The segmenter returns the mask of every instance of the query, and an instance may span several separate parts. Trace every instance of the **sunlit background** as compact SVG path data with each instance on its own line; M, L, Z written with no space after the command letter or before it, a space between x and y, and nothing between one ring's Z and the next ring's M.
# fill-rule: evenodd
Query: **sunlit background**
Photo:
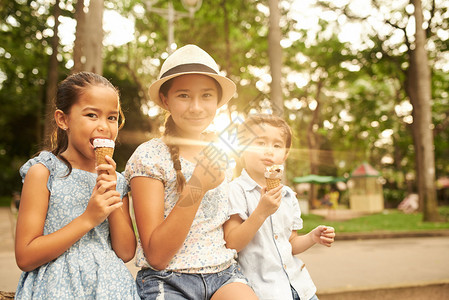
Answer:
M363 0L352 1L348 0L337 0L332 2L337 6L349 3L351 9L361 15L366 15L372 27L367 26L360 22L350 20L343 16L329 11L325 12L315 6L316 0L298 0L291 3L284 1L279 3L289 10L288 17L296 21L296 29L306 29L309 34L305 37L305 43L315 43L316 33L320 28L318 24L320 18L329 21L336 21L342 27L338 36L341 42L348 42L351 47L356 50L362 50L372 46L363 38L372 28L376 28L381 35L388 35L392 29L383 22L384 16L377 18L372 16L375 8L371 6L371 1ZM134 18L125 18L116 11L109 9L104 10L103 28L105 33L104 46L120 46L134 40ZM60 35L61 43L68 47L74 47L76 20L61 16ZM229 115L226 104L218 113L216 119L209 129L220 131L227 127L231 122L240 120L244 116L234 111ZM256 86L261 92L269 93L271 78L268 67L263 69L254 67L249 69L253 75L259 78ZM394 110L398 116L406 123L410 124L414 121L411 115L412 107L409 101L405 101L395 106ZM309 85L310 73L289 72L285 79L299 88ZM296 98L285 101L285 106L299 110L305 105L313 111L317 105L313 100L308 104ZM297 39L304 39L298 32L291 31L281 42L281 46L285 48L290 47ZM141 107L148 116L155 117L161 113L160 108L149 102L148 105ZM389 143L392 132L390 128L380 134L378 144ZM342 110L339 114L343 121L350 122L354 119L348 111ZM388 40L392 44L402 44L402 37L399 32ZM409 22L406 33L412 38L414 34L414 22ZM449 72L449 55L446 55L446 62L439 67L445 72ZM144 5L135 5L134 10L137 15L145 13ZM449 31L441 30L437 32L442 40L447 40L449 36ZM323 126L329 129L333 129L333 121L324 119ZM402 7L407 0L391 2L392 6ZM269 14L268 8L263 5L257 5L258 9L265 14ZM360 66L348 64L347 69L358 72ZM262 108L262 112L271 113L271 107L267 102L266 108ZM160 60L150 60L156 68L160 66ZM373 121L370 126L375 127L379 126L379 121ZM413 5L407 5L408 12L413 12ZM66 67L73 67L73 61L69 60ZM407 50L403 44L398 50L403 52ZM302 61L301 53L297 54L297 60ZM294 120L296 116L291 114L289 119ZM332 28L329 28L329 35L332 35ZM385 162L392 158L385 157ZM387 12L378 12L379 15ZM48 24L50 28L54 24Z
M320 166L330 167L322 173L349 173L355 164L367 160L375 161L393 183L403 183L414 176L413 140L409 128L413 124L412 105L404 91L402 73L407 70L409 45L405 41L413 43L415 31L413 7L408 0L390 1L377 1L378 7L368 0L280 0L279 4L282 12L279 26L283 29L281 44L284 59L281 82L284 114L296 135L288 162L292 162L289 176L303 175L311 170L313 158L310 154L316 151ZM206 0L192 18L184 16L174 22L176 39L171 40L167 30L168 19L159 16L158 9L167 10L169 2L175 4L177 13L189 15L182 1L105 1L103 20L105 61L112 62L105 70L114 83L124 89L122 97L133 110L119 137L129 142L129 149L147 139L161 134L164 112L146 97L146 88L157 75L161 64L173 49L180 46L172 41L198 41L204 45L214 40L203 36L188 36L188 30L204 35L206 30L197 28L214 18L203 9L214 7ZM218 111L214 121L209 128L224 137L229 134L226 130L230 125L241 123L247 114L262 112L271 113L274 107L270 97L272 79L266 49L269 9L266 2L260 1L249 9L245 19L236 18L236 2L229 0L230 16L235 18L234 26L238 26L240 37L259 39L257 44L243 46L231 38L232 48L225 49L223 38L215 45L206 46L215 51L222 70L226 70L238 86L236 97ZM441 84L436 101L438 110L432 117L443 125L447 115L444 108L448 97L444 74L449 72L449 51L443 51L440 43L447 43L449 32L446 27L438 28L437 22L444 24L449 19L448 0L425 1L423 27L432 29L434 38L427 41L433 71L438 71ZM66 72L74 66L72 55L75 39L76 21L70 13L59 17L60 50L57 61L63 62ZM37 16L45 16L43 28L35 32L35 44L48 43L40 49L49 56L51 51L48 41L53 34L54 20L50 10L55 1L45 0L29 1ZM8 15L1 28L21 28L20 12ZM66 0L59 4L64 11L74 13L74 1ZM384 55L400 60L402 64L392 68L394 74L389 74L389 62ZM45 78L44 66L30 70L31 76ZM441 152L437 169L449 171ZM243 50L242 59L229 59L224 56ZM312 135L322 140L313 148L307 140ZM439 13L431 16L429 10L430 3L436 3ZM0 47L0 56L8 59L15 56ZM325 86L317 96L318 83L325 80ZM17 70L18 79L27 78L26 72ZM0 87L7 77L0 69ZM403 153L400 158L394 157L398 146ZM221 30L221 21L214 25L215 32ZM132 123L134 115L139 109L142 113ZM316 123L312 123L314 113L320 114ZM372 111L364 117L364 105ZM376 73L375 67L377 63L384 69ZM325 9L321 4L331 5L334 9ZM347 5L348 14L340 10ZM30 41L25 48L35 47ZM402 175L399 167L405 167ZM246 106L245 101L253 103Z

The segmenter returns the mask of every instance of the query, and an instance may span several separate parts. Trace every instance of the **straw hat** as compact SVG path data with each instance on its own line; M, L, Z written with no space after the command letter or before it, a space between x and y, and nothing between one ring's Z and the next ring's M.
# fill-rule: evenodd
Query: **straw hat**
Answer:
M218 66L212 57L206 52L197 46L195 45L187 45L178 49L165 60L162 66L157 80L150 85L149 90L150 99L162 108L166 109L159 95L159 91L162 84L170 79L181 75L190 74L202 74L213 78L218 82L222 89L222 97L218 103L218 107L220 107L228 102L234 95L236 91L236 86L234 82L226 77L219 74L219 70Z

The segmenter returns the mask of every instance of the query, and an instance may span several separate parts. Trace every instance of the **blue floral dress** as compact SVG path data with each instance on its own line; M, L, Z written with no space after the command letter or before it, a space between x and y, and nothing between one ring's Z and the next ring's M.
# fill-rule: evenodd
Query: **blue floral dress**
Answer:
M91 230L59 257L52 261L41 266L30 272L23 272L20 278L16 293L16 299L140 299L137 293L134 279L122 260L114 252L111 245L108 220L107 219L99 225ZM65 226L85 211L96 182L97 174L77 169L73 169L68 177L68 167L50 152L44 151L24 164L20 170L20 175L24 178L30 167L38 163L42 164L49 169L50 175L46 186L50 192L47 215L44 227L44 235L54 232ZM127 194L128 190L124 177L117 173L117 189L123 197Z

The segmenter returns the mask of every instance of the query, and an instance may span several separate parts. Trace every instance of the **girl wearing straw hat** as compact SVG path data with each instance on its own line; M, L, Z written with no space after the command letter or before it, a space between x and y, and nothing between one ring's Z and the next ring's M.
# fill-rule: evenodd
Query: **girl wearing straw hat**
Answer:
M203 133L214 119L217 109L228 102L236 92L236 86L231 80L219 74L219 69L213 58L202 49L194 45L187 45L174 52L162 65L159 77L149 88L150 99L169 112L163 136L146 142L139 146L128 161L124 174L130 184L139 236L136 264L142 268L138 273L136 278L139 294L142 299L257 299L235 261L236 251L225 247L222 224L228 219L228 184L231 178L226 166L205 150L211 142L211 137Z

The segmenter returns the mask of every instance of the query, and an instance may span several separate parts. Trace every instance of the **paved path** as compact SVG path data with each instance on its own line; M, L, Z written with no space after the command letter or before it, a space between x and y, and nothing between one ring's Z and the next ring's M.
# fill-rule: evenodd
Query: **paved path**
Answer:
M9 207L0 207L0 291L15 291L19 277L20 277L21 271L17 266L15 261L14 250L14 230L15 220L13 216Z
M449 237L421 237L415 238L378 239L366 240L336 241L331 248L315 245L300 256L305 263L317 287L319 292L372 289L390 287L417 285L441 282L449 282Z
M449 283L449 236L441 237L425 237L359 240L337 240L331 248L316 245L299 256L304 260L318 289L318 293L327 294L336 292L418 285ZM9 208L0 207L0 291L14 291L21 273L15 263L13 243L14 219ZM131 272L135 276L137 269L132 262L127 264Z

